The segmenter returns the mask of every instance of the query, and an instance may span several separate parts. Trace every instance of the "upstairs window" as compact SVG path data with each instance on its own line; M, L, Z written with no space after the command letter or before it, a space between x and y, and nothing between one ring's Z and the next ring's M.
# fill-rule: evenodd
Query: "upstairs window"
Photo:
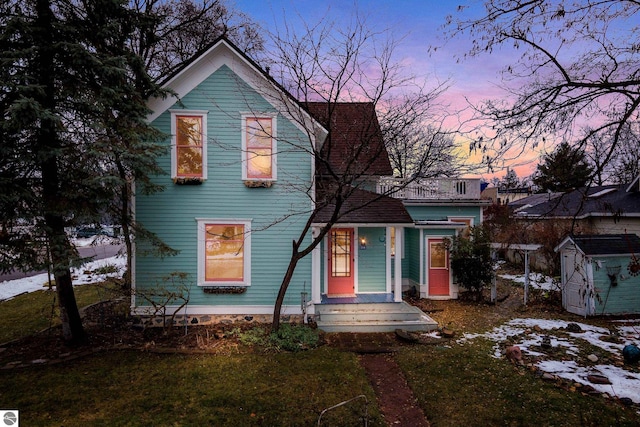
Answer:
M254 116L244 115L243 120L243 179L250 181L268 181L276 179L276 123L275 116L268 115L260 116Z
M172 111L172 133L173 137L172 146L172 178L177 179L198 179L203 180L207 178L206 157L206 112L180 111Z

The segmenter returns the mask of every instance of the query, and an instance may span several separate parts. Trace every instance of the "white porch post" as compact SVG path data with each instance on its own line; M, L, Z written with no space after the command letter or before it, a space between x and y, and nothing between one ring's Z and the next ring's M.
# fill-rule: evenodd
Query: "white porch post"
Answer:
M401 227L397 227L395 235L395 257L394 292L394 302L402 302L402 262L401 249L405 243L403 243L404 229Z
M321 270L322 256L321 245L317 245L312 252L312 280L311 287L312 299L313 303L317 304L321 304ZM318 228L313 226L312 231L312 235L315 236L318 234Z

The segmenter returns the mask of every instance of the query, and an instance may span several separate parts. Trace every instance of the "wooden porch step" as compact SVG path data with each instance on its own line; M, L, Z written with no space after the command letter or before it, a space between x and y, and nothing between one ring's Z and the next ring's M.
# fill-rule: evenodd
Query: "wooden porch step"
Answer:
M316 320L319 329L329 332L392 332L399 328L410 331L430 331L437 328L437 323L419 309L404 302L398 303L362 304L322 304L316 305Z

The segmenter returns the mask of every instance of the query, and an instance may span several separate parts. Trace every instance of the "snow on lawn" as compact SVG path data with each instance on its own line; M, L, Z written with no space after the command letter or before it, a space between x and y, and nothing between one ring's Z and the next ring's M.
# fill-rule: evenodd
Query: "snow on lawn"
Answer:
M126 259L124 255L88 262L80 268L72 268L73 285L78 285L101 282L110 277L122 277L123 273L126 268ZM0 301L12 298L20 294L48 289L48 273L42 273L34 276L18 279L0 282ZM95 271L102 268L111 272L99 274Z
M559 290L559 286L558 283L553 281L553 279L540 273L531 272L529 275L529 283L530 287L543 290ZM525 274L519 275L499 274L498 276L504 279L513 281L524 285L525 281Z
M573 322L580 326L583 332L570 332L565 329L570 322L558 320L530 319L521 318L510 321L484 334L466 334L458 342L463 342L481 337L494 341L494 357L503 357L503 348L506 341L516 339L515 343L522 351L524 355L533 357L537 360L535 364L540 370L564 379L591 386L597 391L621 398L625 397L633 400L636 404L640 403L640 374L635 370L630 370L628 365L619 366L600 364L581 366L575 361L581 353L578 344L580 339L613 355L615 359L621 360L623 347L628 344L640 345L640 320L631 321L636 325L616 326L615 331L621 339L610 343L611 333L609 329L581 323ZM541 349L542 338L549 335L554 350L551 354L566 360L555 360ZM593 384L586 377L597 374L606 376L612 384ZM554 332L562 329L563 337L554 336Z

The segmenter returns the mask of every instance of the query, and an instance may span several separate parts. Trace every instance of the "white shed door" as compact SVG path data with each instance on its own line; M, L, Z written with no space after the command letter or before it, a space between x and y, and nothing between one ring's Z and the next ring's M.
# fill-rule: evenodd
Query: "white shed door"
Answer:
M576 257L576 251L566 251L563 255L563 264L564 300L565 309L572 313L584 316L587 316L587 301L590 295L587 295L588 283L582 257Z

